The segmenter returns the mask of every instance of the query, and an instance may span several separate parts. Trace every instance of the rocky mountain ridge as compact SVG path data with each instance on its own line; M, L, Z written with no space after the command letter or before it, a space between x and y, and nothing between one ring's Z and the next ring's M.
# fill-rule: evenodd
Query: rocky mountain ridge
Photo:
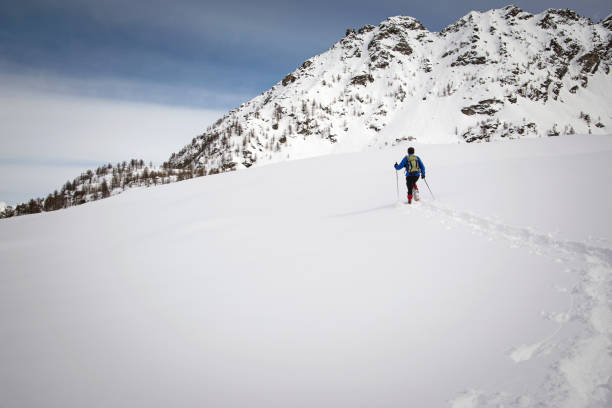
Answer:
M570 10L550 10L534 15L512 6L485 12L471 12L440 32L429 32L415 17L393 16L376 26L367 25L357 30L348 28L344 37L326 52L309 59L267 91L228 113L168 160L167 166L201 168L210 174L284 160L380 147L407 141L419 143L449 143L550 136L566 133L609 133L612 117L608 109L612 87L609 75L612 62L612 15L596 24Z

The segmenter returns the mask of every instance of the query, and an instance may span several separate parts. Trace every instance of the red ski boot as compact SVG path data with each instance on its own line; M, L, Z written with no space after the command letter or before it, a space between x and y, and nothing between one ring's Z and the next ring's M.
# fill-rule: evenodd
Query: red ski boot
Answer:
M415 201L419 201L420 199L420 193L418 188L416 184L413 185L414 197Z
M408 194L407 199L408 197L408 204L411 204L413 196L412 194Z

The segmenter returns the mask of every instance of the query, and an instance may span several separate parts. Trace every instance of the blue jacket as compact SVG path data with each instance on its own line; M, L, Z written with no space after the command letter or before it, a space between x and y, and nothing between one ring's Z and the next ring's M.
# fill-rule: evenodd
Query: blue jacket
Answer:
M416 172L408 173L407 170L407 161L407 156L404 156L403 160L396 166L395 167L396 170L399 170L403 168L406 168L406 176L416 176L421 175L419 174L425 175L425 167L423 163L420 158L420 157L417 156L418 164L419 162L420 172Z

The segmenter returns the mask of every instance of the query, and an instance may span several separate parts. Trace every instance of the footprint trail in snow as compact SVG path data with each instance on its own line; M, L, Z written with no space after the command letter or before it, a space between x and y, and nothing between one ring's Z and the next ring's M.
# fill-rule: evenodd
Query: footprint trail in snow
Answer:
M435 202L422 201L408 209L425 213L430 217L436 216L449 230L456 223L467 227L477 234L491 238L502 238L515 247L526 248L539 255L551 257L561 263L568 261L578 262L579 266L576 270L565 270L576 274L578 281L574 288L557 287L558 291L568 293L569 299L568 309L561 312L544 314L543 317L557 323L557 329L548 336L533 343L518 345L508 352L508 357L519 364L549 353L555 347L560 353L560 358L550 366L545 381L534 395L513 395L503 390L469 390L448 403L454 408L469 408L494 406L517 407L540 406L570 407L587 406L605 407L612 391L612 308L610 302L612 295L612 249L593 245L584 242L556 239L550 234L539 233L530 228L512 226L467 212L456 210ZM581 321L587 328L568 342L555 344L554 339L570 320Z

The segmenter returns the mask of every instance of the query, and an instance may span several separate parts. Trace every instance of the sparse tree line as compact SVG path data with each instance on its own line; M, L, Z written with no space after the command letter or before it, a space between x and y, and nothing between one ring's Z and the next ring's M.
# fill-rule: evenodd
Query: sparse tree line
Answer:
M60 189L48 194L46 198L32 198L26 203L19 204L14 207L9 206L0 212L0 218L7 218L22 215L53 211L109 197L130 188L137 187L148 187L152 185L165 184L207 175L206 168L196 168L192 166L178 169L171 168L167 162L160 167L154 167L152 163L147 166L143 160L132 159L113 165L109 163L94 170L88 170L71 181L67 181Z

